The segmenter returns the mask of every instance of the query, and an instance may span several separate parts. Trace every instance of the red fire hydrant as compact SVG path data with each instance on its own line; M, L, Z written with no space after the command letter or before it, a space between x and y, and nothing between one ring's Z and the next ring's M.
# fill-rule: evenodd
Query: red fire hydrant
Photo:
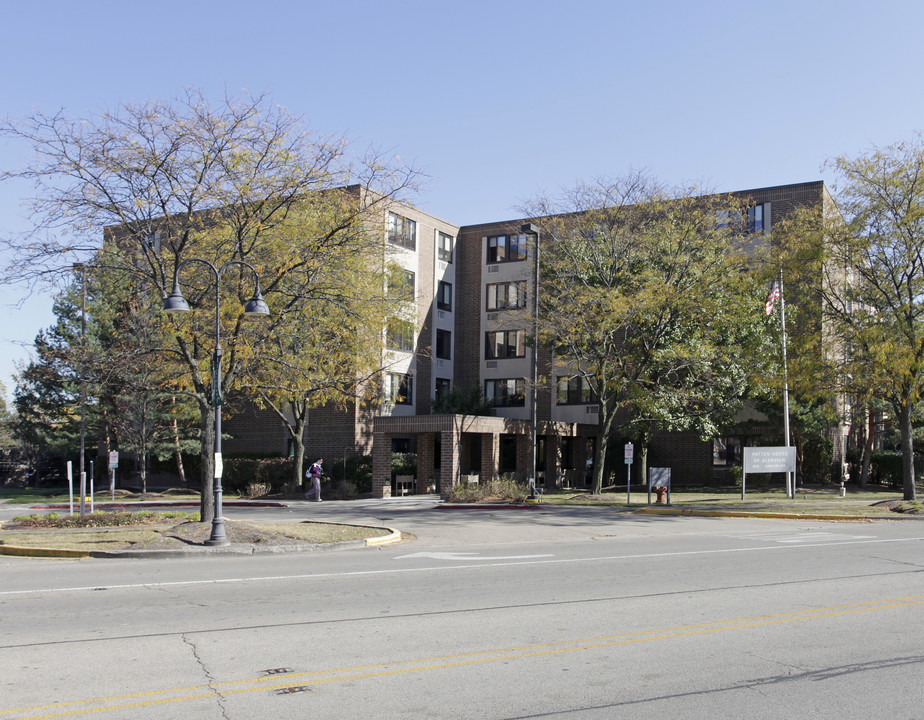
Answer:
M656 504L665 504L668 489L668 487L659 486L655 488L657 495Z

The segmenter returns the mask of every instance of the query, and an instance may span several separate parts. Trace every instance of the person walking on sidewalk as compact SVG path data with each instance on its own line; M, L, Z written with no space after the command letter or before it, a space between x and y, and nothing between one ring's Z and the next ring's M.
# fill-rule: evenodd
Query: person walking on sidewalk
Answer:
M323 474L322 464L324 459L318 458L308 469L305 476L311 481L313 486L309 491L305 493L305 498L308 499L314 494L315 501L321 502L320 491L320 481Z

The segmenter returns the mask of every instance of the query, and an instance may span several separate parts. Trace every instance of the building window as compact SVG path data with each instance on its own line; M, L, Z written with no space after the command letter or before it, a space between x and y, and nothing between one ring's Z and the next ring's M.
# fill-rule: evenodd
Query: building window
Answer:
M587 378L580 376L558 376L557 383L556 404L561 405L587 404L595 401Z
M391 318L387 323L387 348L391 350L410 352L414 350L415 342L414 338L415 328L412 322L395 318Z
M525 404L525 379L494 379L485 381L485 399L496 407L523 407Z
M415 272L401 268L392 273L388 282L388 294L390 299L406 301L413 301L415 297Z
M451 390L451 380L443 378L436 378L435 383L435 402L439 403L445 401Z
M438 329L436 332L436 357L442 359L451 359L451 332L447 330L442 330Z
M142 236L142 245L144 249L156 255L159 255L161 251L163 232L157 231L153 233Z
M734 465L741 465L743 458L741 438L736 437L713 438L713 465L718 467Z
M387 219L387 233L388 241L392 243L412 250L416 250L416 222L394 213L389 212Z
M486 359L500 359L525 357L525 330L510 330L508 331L494 331L486 333L486 346L485 355Z
M408 374L386 373L384 380L384 398L386 402L390 402L395 404L410 405L413 401L413 376Z
M505 235L488 237L487 260L488 263L499 263L506 262L521 261L526 259L526 252L527 236L523 234L518 235Z
M527 285L525 281L510 282L486 284L486 308L489 312L508 309L525 308L526 304Z
M447 263L452 263L453 250L454 244L454 238L451 236L442 232L438 232L438 259Z
M748 208L746 212L734 210L720 210L717 214L717 224L719 228L728 228L735 234L741 235L754 234L765 234L765 204L758 204Z
M437 293L437 307L441 310L452 311L452 284L447 282L440 281L438 284Z

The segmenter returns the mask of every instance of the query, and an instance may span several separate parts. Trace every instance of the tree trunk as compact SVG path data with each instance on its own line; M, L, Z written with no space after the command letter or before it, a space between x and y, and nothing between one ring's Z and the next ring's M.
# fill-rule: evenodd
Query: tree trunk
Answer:
M188 487L182 456L178 432L178 422L174 413L172 424L173 431L174 453L178 474L183 487ZM171 398L171 404L176 405L176 399L174 395Z
M909 501L916 501L913 443L913 432L911 404L906 402L900 409L901 440L904 490L903 499Z
M598 433L595 451L593 482L593 494L598 495L602 493L606 461L611 430L613 421L614 413L606 408L605 403L600 403L600 420L598 426Z
M215 516L214 489L213 483L214 479L215 417L215 409L209 403L207 399L199 398L201 421L201 443L200 456L201 460L200 515L200 522L212 522Z
M873 448L875 435L875 413L872 408L867 408L867 425L861 467L859 482L861 488L867 488L870 473L871 463L871 456Z
M286 424L292 438L294 454L293 459L293 481L296 486L300 486L303 480L303 473L305 453L305 445L304 438L308 415L307 402L298 403L294 401L291 404L292 415L295 421L290 425Z

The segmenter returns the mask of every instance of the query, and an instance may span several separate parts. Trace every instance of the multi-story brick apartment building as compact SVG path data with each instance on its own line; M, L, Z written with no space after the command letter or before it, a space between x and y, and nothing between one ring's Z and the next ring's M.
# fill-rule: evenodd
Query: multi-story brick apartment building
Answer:
M466 476L490 477L510 471L524 478L534 472L538 483L586 484L597 422L597 406L578 383L553 377L552 357L541 349L535 361L527 341L536 275L536 236L528 231L529 218L461 226L436 218L409 205L395 205L383 215L382 238L404 273L405 292L413 299L413 319L406 325L386 330L381 402L375 407L354 406L349 410L319 409L312 412L306 434L307 454L330 458L372 453L374 494L383 497L409 488L393 486L390 471L391 451L415 451L419 457L415 491L445 491ZM661 467L671 467L674 483L708 483L739 458L744 444L760 443L761 425L748 424L710 444L689 433L663 433L652 439L650 457ZM750 233L768 236L772 227L798 207L811 206L829 212L834 203L821 181L741 191L733 194L748 201L751 211ZM287 453L287 433L271 414L248 415L227 421L226 452ZM434 415L432 401L453 386L476 388L495 406L493 416ZM535 468L531 456L534 432L536 437ZM533 371L543 380L533 386Z

